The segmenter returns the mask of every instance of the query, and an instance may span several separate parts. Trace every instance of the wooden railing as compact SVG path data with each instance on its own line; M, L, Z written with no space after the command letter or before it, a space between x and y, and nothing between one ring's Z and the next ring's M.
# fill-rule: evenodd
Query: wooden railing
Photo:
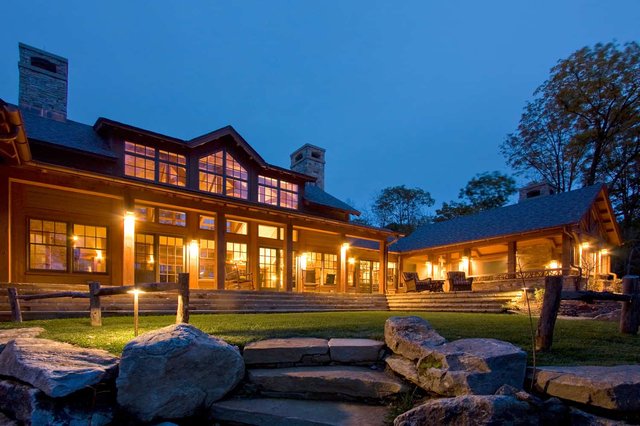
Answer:
M8 287L8 296L11 313L11 320L15 322L22 322L22 314L20 304L20 300L28 301L33 300L70 297L71 298L88 298L91 323L92 326L102 326L101 297L105 297L130 293L134 293L134 315L137 319L137 292L157 292L178 290L178 304L176 316L176 323L189 323L189 273L181 273L178 277L178 282L172 283L143 283L130 286L102 287L99 282L94 281L88 282L89 292L71 291L66 291L38 294L20 295L15 287Z
M573 276L579 276L580 274L578 268L555 268L551 269L541 269L521 271L513 273L503 273L483 275L470 275L469 277L474 279L474 282L485 282L490 281L511 280L520 279L543 278L550 276L560 276L564 275Z

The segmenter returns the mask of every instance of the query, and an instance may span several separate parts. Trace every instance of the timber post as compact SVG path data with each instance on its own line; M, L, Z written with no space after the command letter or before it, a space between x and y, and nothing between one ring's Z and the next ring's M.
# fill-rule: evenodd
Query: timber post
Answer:
M18 298L18 293L16 288L11 287L7 289L8 293L8 298L10 306L11 312L11 321L21 323L22 321L22 315L20 305Z
M622 278L622 293L630 296L630 301L622 302L622 309L620 321L620 332L626 334L637 335L640 322L640 277L628 275Z
M178 276L178 281L179 285L178 292L179 292L178 299L178 304L176 318L176 324L184 323L189 324L189 273L180 273Z
M102 326L101 310L101 306L99 293L100 289L100 282L94 281L88 281L89 289L89 302L90 314L91 326Z
M541 312L538 323L535 341L536 350L541 351L545 351L550 349L552 344L554 328L558 313L561 299L562 288L563 280L563 276L547 276L545 279L545 290Z

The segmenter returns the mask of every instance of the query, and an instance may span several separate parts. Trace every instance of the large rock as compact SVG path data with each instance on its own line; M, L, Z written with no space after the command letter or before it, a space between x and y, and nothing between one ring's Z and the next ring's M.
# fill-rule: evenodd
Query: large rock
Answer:
M467 395L454 398L445 398L431 400L402 414L395 419L394 426L420 426L434 424L464 426L509 424L510 425L539 425L538 417L531 419L529 405L510 396L496 395Z
M506 384L519 388L523 387L526 370L526 353L518 347L510 343L494 339L473 338L475 339L462 339L444 344L434 349L417 363L417 369L421 387L431 392L446 396L454 396L468 394L489 395L495 393L502 385Z
M41 391L28 385L12 380L0 380L0 411L7 414L22 424L31 425L89 425L98 426L111 424L113 417L112 407L113 403L105 392L96 393L89 388L67 397L57 398L52 398L46 395Z
M102 350L80 348L69 344L44 339L32 338L18 338L9 342L0 355L0 375L18 379L35 387L52 397L62 397L82 389L114 378L117 370L118 358Z
M305 363L321 363L329 361L329 347L327 339L313 338L289 338L285 339L268 339L250 343L245 346L243 353L244 360L247 365L291 364Z
M346 363L359 363L376 362L379 360L381 351L384 346L384 342L370 339L342 338L331 338L328 343L330 353L331 361Z
M208 409L213 402L223 397L238 384L244 375L244 364L238 349L187 324L179 324L170 326L144 334L133 340L125 346L122 356L119 375L116 381L118 390L117 401L124 409L142 421L150 421L154 419L173 419L192 416L204 409Z
M394 353L399 354L411 360L417 360L431 353L432 349L446 342L444 338L434 330L428 322L422 318L415 316L408 316L404 317L391 317L386 320L384 330L385 341L387 345Z
M345 366L326 366L322 367L301 367L274 369L257 369L249 370L248 375L249 381L258 386L259 390L268 395L291 396L335 399L336 396L357 399L379 400L408 390L407 386L398 379L381 371L375 371L365 367Z
M545 367L537 368L533 384L536 390L548 395L583 404L611 410L631 412L640 410L640 365L621 365L608 367L595 366ZM528 375L532 376L531 368Z
M37 337L45 331L42 327L28 327L26 328L17 328L0 330L0 351L1 353L8 342L17 338L33 338Z

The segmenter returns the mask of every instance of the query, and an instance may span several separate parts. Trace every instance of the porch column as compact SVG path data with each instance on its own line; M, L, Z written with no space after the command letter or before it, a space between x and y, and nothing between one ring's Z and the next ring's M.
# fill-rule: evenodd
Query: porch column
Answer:
M122 276L122 285L133 285L135 281L135 214L133 210L127 210L124 215L123 236Z
M260 289L259 260L258 223L249 221L248 224L248 234L249 238L248 245L248 257L247 262L249 267L247 272L251 273L253 289L258 290Z
M512 241L507 243L508 247L507 258L507 264L508 270L506 271L510 274L515 274L517 270L517 260L516 256L517 248L517 241Z
M346 240L346 236L342 234L341 239L342 242L340 250L339 271L339 282L338 293L345 293L347 288L347 274L348 270L347 263L347 255L349 244L345 242Z
M226 215L221 212L217 214L216 221L216 237L217 269L216 273L217 289L224 290L225 279L226 269L225 271L226 249Z
M11 220L10 215L9 194L11 188L7 177L3 176L0 176L0 188L6 188L9 190L0 192L0 233L3 237L0 240L0 282L11 282L12 278L11 273L12 266L10 263L10 251L11 244L10 240L11 232Z
M573 239L565 233L563 233L562 238L562 275L567 276L570 272L570 268L573 262Z
M386 240L381 240L379 246L379 261L380 265L379 272L379 294L385 294L387 289L388 265L388 248Z
M291 223L288 223L285 227L285 239L284 260L285 264L284 271L285 274L284 281L285 290L288 292L292 292L294 284L293 279L293 227Z

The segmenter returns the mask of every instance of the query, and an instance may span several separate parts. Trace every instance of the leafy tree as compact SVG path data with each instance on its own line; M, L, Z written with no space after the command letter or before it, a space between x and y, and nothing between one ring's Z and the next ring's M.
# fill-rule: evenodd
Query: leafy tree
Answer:
M441 208L436 211L436 216L433 220L437 222L448 220L457 217L477 213L486 210L500 207L506 204L510 196L516 192L516 185L515 180L511 177L497 171L478 174L469 181L466 186L459 191L458 199L462 200L458 202L452 201L449 203L444 202Z
M403 185L399 186L387 187L380 192L374 201L372 208L372 212L380 225L396 231L408 234L412 232L421 224L427 222L429 218L425 211L425 208L432 206L435 202L430 193L419 188L407 188Z
M613 204L626 240L631 244L637 244L640 227L637 218L640 213L640 182L637 165L640 161L640 45L634 41L621 46L617 43L597 44L593 47L584 47L558 63L551 70L550 78L534 92L535 99L527 104L516 132L508 136L500 148L509 165L519 172L552 183L562 192L603 181L608 184Z

